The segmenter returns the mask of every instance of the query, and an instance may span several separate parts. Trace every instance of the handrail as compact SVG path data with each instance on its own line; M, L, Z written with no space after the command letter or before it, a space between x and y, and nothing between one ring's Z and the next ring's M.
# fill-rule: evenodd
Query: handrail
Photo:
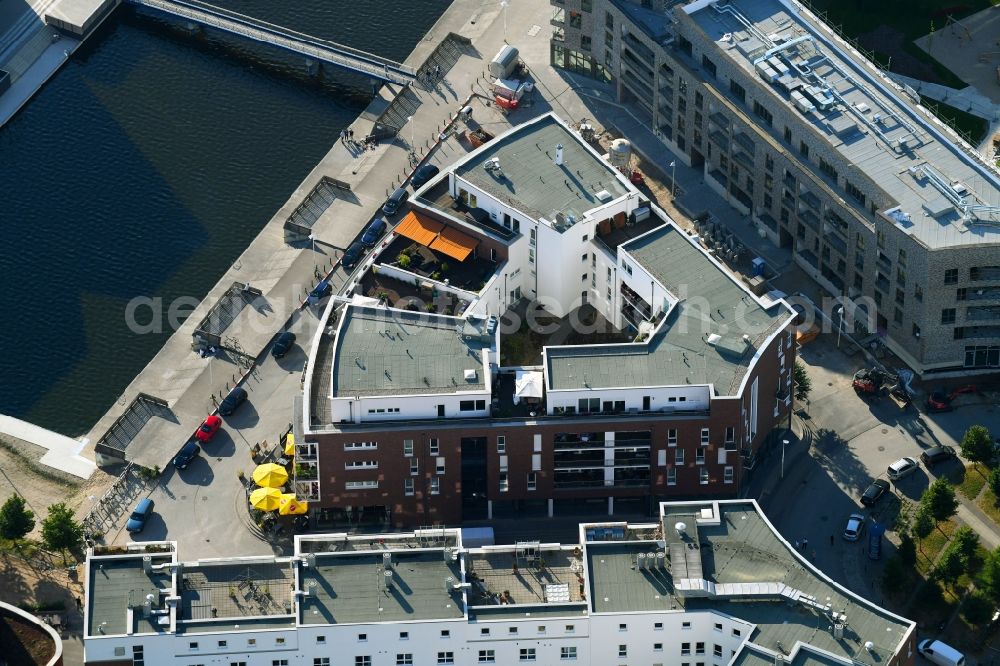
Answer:
M258 41L272 44L384 80L403 85L411 82L417 77L414 69L401 63L361 50L279 26L196 0L124 0L128 3L151 8L217 28Z

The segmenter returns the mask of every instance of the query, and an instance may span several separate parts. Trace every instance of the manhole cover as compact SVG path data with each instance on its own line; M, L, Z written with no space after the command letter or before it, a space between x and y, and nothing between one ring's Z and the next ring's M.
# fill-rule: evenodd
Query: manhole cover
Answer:
M832 382L828 382L827 386L828 385L829 386L833 386L833 383Z
M883 446L878 446L877 449L879 451L884 451L885 449L885 447Z
M182 495L181 497L180 495L180 500L184 501L185 499L186 501L187 497L186 495Z
M882 428L881 431L882 434L888 434L888 429L884 428Z

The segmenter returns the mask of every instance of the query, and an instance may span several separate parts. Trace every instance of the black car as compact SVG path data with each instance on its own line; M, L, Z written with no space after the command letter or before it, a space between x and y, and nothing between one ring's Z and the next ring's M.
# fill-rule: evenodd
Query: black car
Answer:
M218 410L220 415L227 416L232 414L248 397L247 391L240 387L235 387L220 404Z
M192 461L200 454L200 448L195 441L188 441L182 448L175 457L173 463L176 468L181 469L187 468Z
M417 169L411 177L411 184L414 190L418 189L439 173L440 169L436 165L430 164L426 164Z
M370 248L374 246L380 237L384 234L387 224L384 218L379 217L375 219L368 225L361 238L361 243L366 247Z
M405 187L400 187L391 194L383 206L382 210L385 215L389 216L394 215L407 200L409 195Z
M921 459L926 467L930 468L939 463L944 462L956 457L955 451L952 447L943 445L930 448L921 453Z
M276 358L280 358L286 355L296 340L295 334L290 331L284 331L277 339L272 348L272 356Z
M866 489L862 495L860 500L863 505L868 506L874 506L882 496L888 491L890 486L889 482L883 479L875 479Z
M341 260L341 264L346 268L353 268L358 262L364 254L364 245L360 242L353 242L345 252Z

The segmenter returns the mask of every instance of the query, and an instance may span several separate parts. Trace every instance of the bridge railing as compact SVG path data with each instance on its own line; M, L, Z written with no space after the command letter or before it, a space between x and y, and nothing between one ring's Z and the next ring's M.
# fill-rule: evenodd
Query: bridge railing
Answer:
M381 78L406 81L415 77L415 70L411 67L366 51L309 35L196 0L125 0L131 4L146 6L245 36L254 40L278 44L299 52L309 54L324 60L334 60L354 70L366 72Z

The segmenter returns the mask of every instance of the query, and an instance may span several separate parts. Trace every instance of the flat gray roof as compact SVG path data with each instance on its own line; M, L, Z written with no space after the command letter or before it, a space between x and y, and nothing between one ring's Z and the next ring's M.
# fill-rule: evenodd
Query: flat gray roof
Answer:
M945 186L960 182L968 191L965 203L1000 207L1000 179L949 139L942 140L929 117L918 112L905 93L897 92L891 83L876 75L867 63L825 41L830 35L808 20L805 11L789 11L781 0L732 0L727 4L755 26L754 34L733 15L708 6L691 14L692 19L720 50L751 76L758 77L753 61L767 53L774 35L784 35L786 42L802 37L806 38L782 53L775 74L788 70L785 81L800 92L810 85L834 90L847 104L833 99L829 110L792 111L824 136L841 155L886 191L899 205L908 218L895 226L933 249L988 242L1000 242L1000 226L964 225L953 203L942 206L943 192L918 170L926 165L940 177ZM773 84L768 86L776 98L791 105L791 91ZM998 213L976 213L982 219L1000 219ZM802 75L793 67L803 65L810 71ZM842 179L857 180L850 172L839 174ZM907 143L905 149L898 148L900 138Z
M154 608L162 608L160 590L170 590L172 582L171 574L158 572L144 573L141 557L117 559L96 559L91 561L88 591L89 612L88 635L122 635L131 630L137 633L148 633L158 630L150 620L143 620L141 610L147 595L154 595ZM152 556L154 565L172 561L170 555ZM134 627L127 627L127 611L130 607L134 609Z
M605 204L595 196L598 192L607 191L614 200L629 192L617 172L586 145L578 135L570 131L551 114L547 114L514 128L504 135L486 144L455 170L456 175L533 218L554 221L557 213L574 216L578 221L587 211ZM485 170L484 165L495 158L499 160L500 172ZM554 163L557 145L563 145L564 165Z
M669 569L637 570L635 564L637 554L657 551L656 542L643 543L589 543L586 550L589 573L590 599L594 612L616 612L661 611L681 608L681 604L673 595L673 583Z
M352 555L317 555L315 568L300 568L300 575L305 589L315 582L315 596L303 596L301 624L367 623L371 622L462 619L464 615L461 592L447 591L445 587L462 582L460 569L457 562L444 562L444 551L410 552L393 550L393 566L392 587L388 594L384 590L383 552Z
M776 594L772 597L734 595L727 598L683 598L684 607L689 610L715 610L756 625L757 629L750 637L750 641L770 650L788 653L799 640L834 655L870 661L864 645L867 640L874 643L876 653L884 658L893 652L914 625L869 602L847 593L827 579L793 551L763 518L754 504L749 502L719 502L720 525L697 524L698 510L711 504L665 506L663 521L667 547L680 541L673 527L677 521L688 525L687 535L699 545L703 578L716 584L780 583L814 599L814 604L792 601ZM832 612L847 614L844 638L836 639L830 630L831 616L823 608L828 605ZM803 664L820 664L828 662L805 660ZM813 655L812 659L826 659L821 655Z
M480 320L467 320L424 313L349 305L343 308L332 377L332 396L367 396L445 393L486 390L481 351L491 349L494 336L487 334L487 322ZM475 378L467 381L463 375L467 369L475 370Z
M673 223L667 224L620 247L627 252L669 290L681 299L658 332L645 342L614 345L546 347L550 389L571 389L713 384L719 396L735 394L757 347L792 313L779 303L766 310L724 270L714 263ZM707 343L707 335L715 333L723 337L714 345ZM753 340L749 348L741 339L745 333Z

